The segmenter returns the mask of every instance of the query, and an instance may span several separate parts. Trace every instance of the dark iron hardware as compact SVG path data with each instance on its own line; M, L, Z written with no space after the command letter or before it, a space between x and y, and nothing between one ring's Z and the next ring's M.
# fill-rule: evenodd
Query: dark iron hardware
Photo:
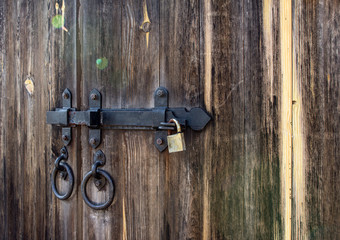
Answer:
M87 205L92 208L96 210L102 210L108 208L111 204L113 200L115 192L115 189L114 182L110 175L105 171L97 167L101 166L105 166L106 159L104 153L100 150L98 150L94 155L94 164L93 164L90 172L89 172L85 175L81 184L81 192L84 200ZM88 182L91 177L95 177L94 178L95 185L100 192L108 181L109 184L109 197L107 201L103 203L96 203L90 200L87 195L86 186Z
M89 99L89 110L85 111L77 111L72 107L70 102L71 96L70 90L66 89L63 94L63 108L59 108L54 111L47 111L47 123L57 125L63 127L63 137L67 128L81 125L90 127L89 142L92 147L95 148L101 143L100 129L127 129L150 130L156 130L155 146L162 152L167 146L166 138L167 134L165 130L175 130L175 123L168 123L169 119L176 118L179 122L183 130L188 126L193 130L198 131L202 130L210 120L211 118L202 108L193 108L189 111L185 108L168 108L168 92L166 88L160 87L154 92L154 108L148 109L101 109L101 95L99 91L95 89L91 91ZM66 100L64 95L67 94L68 98ZM65 144L65 139L63 138Z
M74 184L74 178L72 168L65 162L61 160L67 160L68 158L68 153L66 147L61 148L61 155L57 158L55 162L55 166L52 172L51 179L51 183L53 192L57 198L61 200L65 200L69 198L71 196ZM65 181L68 177L69 186L67 192L63 195L58 192L56 185L56 176L59 171L61 176Z

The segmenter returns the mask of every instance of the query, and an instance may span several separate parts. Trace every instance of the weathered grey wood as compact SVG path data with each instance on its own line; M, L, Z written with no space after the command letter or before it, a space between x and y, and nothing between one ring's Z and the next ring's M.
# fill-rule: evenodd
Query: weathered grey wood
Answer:
M38 4L33 1L2 1L1 6L1 120L1 164L2 168L1 191L0 195L4 197L4 203L1 207L1 214L4 224L1 224L2 239L59 239L66 235L77 239L77 223L72 217L77 214L76 208L69 209L73 204L74 194L68 202L62 203L58 202L52 194L50 183L50 175L55 157L59 154L62 143L60 136L60 131L55 130L51 131L51 127L45 124L45 112L50 109L60 104L60 95L67 84L75 93L76 75L74 67L75 59L71 53L75 53L75 27L75 17L74 13L75 5L68 1L66 8L66 20L65 25L69 31L70 35L60 29L53 28L51 23L52 17L56 14L54 4L45 0ZM34 83L34 89L29 93L29 88L25 86L25 81L29 79ZM69 163L73 167L76 152L71 151ZM76 168L73 172L77 175Z
M122 209L124 216L122 220L124 225L123 232L123 238L130 239L160 239L163 231L162 220L164 216L163 206L164 202L163 198L164 190L164 164L160 161L158 151L154 146L154 132L132 131L125 131L123 134L123 143L118 144L119 148L123 148L119 151L119 158L123 165L123 183L119 186L123 189L122 200L125 207ZM133 108L146 108L154 106L154 99L153 94L159 85L159 20L160 16L159 7L160 2L156 0L151 0L137 1L129 0L123 2L122 35L122 69L124 73L121 80L126 83L126 95L121 98L125 101L125 107ZM145 32L140 29L143 23L149 20L151 23L149 32Z
M188 109L199 106L199 86L200 78L199 74L200 56L200 2L196 0L190 1L160 1L160 84L168 89L169 93L169 105L172 107L188 107ZM195 134L189 129L185 134L187 149L185 152L170 154L166 153L162 155L161 161L165 166L166 171L162 177L165 179L164 193L165 195L164 204L165 210L164 228L165 232L162 233L161 239L197 239L201 238L201 224L202 220L201 209L201 185L202 179L199 152L200 147L199 134Z
M208 1L107 0L65 1L65 29L53 27L52 20L56 13L56 1L0 1L0 225L1 239L283 239L339 239L340 212L339 201L339 32L339 2L330 0L308 1L293 1L293 19L284 17L280 2L271 0L253 1ZM88 145L88 127L74 127L72 144L67 147L70 155L68 162L74 171L75 187L69 200L59 201L51 191L50 176L61 147L61 128L45 124L45 112L61 105L61 93L67 87L73 92L73 106L81 110L88 109L89 92L96 87L102 94L104 108L153 108L153 92L159 86L165 86L169 91L171 107L205 107L214 120L201 132L185 131L187 151L182 153L159 153L154 146L154 131L103 130L100 148L106 156L107 163L103 168L114 178L116 189L114 202L107 210L99 211L92 210L84 203L80 191L80 185L84 175L92 168L94 150ZM99 202L107 198L107 187L99 192L89 180L89 198ZM293 59L283 63L290 45L283 29L293 27ZM292 183L292 221L290 226L290 212L285 211L289 203L290 180ZM281 126L284 117L283 104L292 120L291 126ZM287 76L293 67L292 89L285 89ZM27 79L34 82L34 90L24 84ZM59 187L64 190L67 184L58 178ZM292 148L292 155L285 153L287 146ZM293 167L291 181L287 167ZM98 60L107 61L107 66L98 64ZM285 160L293 160L293 166L289 166ZM286 132L294 138L284 139ZM63 1L58 1L60 14ZM290 95L293 101L283 102Z
M203 11L201 28L203 32L202 37L204 41L201 48L202 58L202 82L201 87L204 91L202 102L212 114L214 120L204 133L201 155L203 159L203 239L263 239L282 238L282 229L280 213L280 186L279 137L278 123L279 119L280 79L280 66L278 53L275 47L279 49L278 42L277 4L271 2L269 6L257 1L243 2L228 1L223 3L217 1L202 1ZM263 14L269 14L269 20L270 28L263 24Z
M94 87L101 92L103 101L103 107L107 108L120 107L122 103L121 99L124 94L124 90L121 79L122 78L121 53L122 49L121 39L122 5L121 1L104 1L89 0L80 2L79 17L79 56L80 68L78 73L81 92L81 109L89 109L89 100L90 92ZM99 148L94 150L89 146L88 127L81 127L81 157L78 162L81 166L81 170L80 182L86 173L91 170L91 167L94 162L93 155L96 150L101 149L106 156L106 165L102 168L110 174L115 182L115 198L113 204L106 210L94 210L87 206L81 197L80 192L78 193L80 200L78 203L82 210L82 217L78 221L82 222L84 228L81 234L81 239L122 239L122 190L123 180L121 180L123 163L118 154L121 147L121 135L113 131L102 131L102 137L103 143ZM102 192L97 190L92 179L88 183L89 198L98 203L106 201L108 196L108 187L105 187ZM107 58L107 63L103 67L97 64L97 60Z
M294 48L295 92L294 107L296 114L295 123L296 138L294 152L298 153L294 165L299 167L294 176L296 180L293 198L294 202L294 239L340 239L340 206L339 202L340 196L340 182L339 171L340 147L339 143L340 135L340 110L339 85L340 73L339 68L340 34L339 30L340 16L340 3L336 1L295 1L294 12Z

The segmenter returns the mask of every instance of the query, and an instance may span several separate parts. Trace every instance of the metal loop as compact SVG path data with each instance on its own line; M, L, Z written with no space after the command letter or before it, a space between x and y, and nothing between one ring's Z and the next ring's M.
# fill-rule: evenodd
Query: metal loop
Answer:
M62 170L66 170L69 180L68 179L69 185L67 192L63 195L60 194L57 189L56 184L56 177L59 170L60 172L60 169L57 168L57 166L54 168L51 176L51 180L52 188L53 192L57 198L61 200L65 200L69 198L71 196L74 184L74 177L73 172L70 166L65 162L59 162L59 167L61 167L61 171ZM58 157L57 161L59 159ZM60 157L62 157L61 155Z
M94 177L97 179L99 178L98 168L99 166L103 166L103 163L101 161L97 161L92 165L91 172L92 172Z
M60 171L64 169L61 167L60 168L60 163L62 160L66 160L67 158L65 154L61 154L56 160L54 164L55 165L55 169L56 168Z
M169 123L175 123L177 129L177 133L181 133L182 131L181 132L181 127L178 121L179 120L177 120L173 118L174 119L170 119ZM171 132L169 129L168 132L169 136L171 133Z
M83 180L81 184L81 190L83 198L86 204L93 209L98 210L102 210L108 208L111 204L113 200L115 192L115 189L113 180L109 174L105 171L99 168L96 169L97 173L98 174L104 176L109 183L109 197L107 201L103 203L96 203L90 200L87 195L86 189L86 185L90 178L95 176L95 172L93 172L93 168L96 168L96 163L92 165L92 170L85 175Z

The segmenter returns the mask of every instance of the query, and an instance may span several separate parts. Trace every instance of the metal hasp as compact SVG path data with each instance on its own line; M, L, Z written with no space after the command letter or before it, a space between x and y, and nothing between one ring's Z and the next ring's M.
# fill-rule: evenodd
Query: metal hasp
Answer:
M100 129L125 129L156 130L155 145L161 152L167 148L167 130L176 130L175 123L168 123L170 119L174 118L178 120L183 130L189 127L193 130L198 131L202 130L212 118L201 108L193 108L188 111L185 107L179 108L169 108L168 104L169 94L166 88L160 87L154 92L154 108L148 109L101 109L101 95L99 91L95 89L90 92L89 102L90 108L86 111L77 111L69 105L69 109L64 105L62 109L58 108L54 111L47 111L47 123L67 127L73 127L81 125L90 127L89 141L90 145L94 148L98 147L100 143Z

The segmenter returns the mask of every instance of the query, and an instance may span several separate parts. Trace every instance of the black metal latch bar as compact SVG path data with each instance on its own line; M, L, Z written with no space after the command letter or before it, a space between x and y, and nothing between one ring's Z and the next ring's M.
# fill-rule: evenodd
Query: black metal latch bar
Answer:
M67 146L71 139L71 132L70 127L81 125L89 127L89 143L94 148L99 146L101 139L100 129L125 129L156 130L155 145L159 151L163 151L167 146L166 138L167 134L166 130L175 130L175 123L168 123L171 118L176 118L180 123L183 128L189 127L193 130L198 131L202 130L212 118L201 108L193 108L189 111L185 108L168 108L168 93L167 89L163 87L159 87L154 94L154 108L148 109L102 109L102 98L100 92L94 88L91 92L89 99L89 109L86 111L78 111L71 107L71 93L69 89L65 89L63 93L63 108L58 108L54 111L47 111L47 123L63 127L63 141Z

